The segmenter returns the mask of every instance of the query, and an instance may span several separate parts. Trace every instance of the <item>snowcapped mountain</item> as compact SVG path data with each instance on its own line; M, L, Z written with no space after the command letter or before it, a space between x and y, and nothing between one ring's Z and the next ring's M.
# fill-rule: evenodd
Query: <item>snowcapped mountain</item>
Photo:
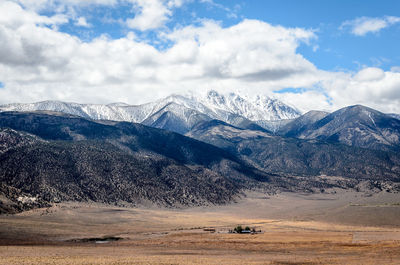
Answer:
M0 111L27 111L44 110L61 112L97 120L107 120L124 121L142 123L149 126L171 130L184 134L199 122L213 120L213 119L220 120L239 127L254 127L257 121L273 121L285 119L292 119L298 117L301 113L294 108L289 106L278 100L263 96L258 96L252 99L234 93L224 94L211 90L204 95L194 94L189 96L173 95L167 97L156 101L140 105L130 105L123 103L114 103L106 105L96 104L86 104L70 103L58 101L46 101L34 103L22 104L17 103L13 104L0 105ZM260 125L269 122L257 123Z
M252 121L265 120L269 121L287 119L294 119L301 115L299 111L292 107L276 99L265 96L258 95L253 98L242 96L235 93L221 94L213 90L208 92L206 96L198 99L203 104L214 110L222 110L242 116Z

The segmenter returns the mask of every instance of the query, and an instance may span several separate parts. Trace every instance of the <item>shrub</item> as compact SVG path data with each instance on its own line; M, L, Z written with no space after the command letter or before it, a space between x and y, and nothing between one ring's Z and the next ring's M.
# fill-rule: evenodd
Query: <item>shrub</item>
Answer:
M234 228L234 232L239 233L241 233L243 230L242 226L240 225Z

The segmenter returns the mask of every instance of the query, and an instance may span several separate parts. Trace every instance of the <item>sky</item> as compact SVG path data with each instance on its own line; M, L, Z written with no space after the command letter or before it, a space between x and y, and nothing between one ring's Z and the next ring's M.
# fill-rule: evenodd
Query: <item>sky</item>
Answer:
M131 104L141 104L176 93L182 94L213 89L222 92L237 92L250 96L261 94L274 97L294 106L304 112L312 109L332 111L350 105L361 104L389 113L400 113L400 0L339 0L333 1L311 0L59 0L0 0L0 103L29 102L56 100L83 103L98 103L125 102Z

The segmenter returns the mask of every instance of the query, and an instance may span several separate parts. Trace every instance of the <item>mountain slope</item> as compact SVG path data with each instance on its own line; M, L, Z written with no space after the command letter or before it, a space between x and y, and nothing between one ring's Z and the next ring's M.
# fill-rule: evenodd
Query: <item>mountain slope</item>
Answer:
M210 117L193 109L172 102L167 104L162 108L143 121L142 120L142 124L157 128L164 129L184 134L187 132L196 124L203 121L207 121L211 119Z
M124 153L118 148L111 144L87 140L78 142L62 142L40 143L23 148L18 148L8 151L6 155L0 157L1 182L49 202L70 201L91 201L114 204L122 202L137 204L142 204L148 202L174 206L207 204L208 203L223 203L229 201L237 192L237 186L231 181L203 167L191 168L162 157Z
M286 175L287 174L317 176L321 175L338 176L354 179L383 180L387 180L400 181L400 156L395 152L389 152L379 151L350 147L345 145L313 140L303 140L292 138L286 138L256 131L246 130L234 127L225 123L211 121L195 127L192 131L186 135L194 138L220 147L240 156L261 169L269 172Z
M125 203L136 204L154 203L163 205L180 206L226 203L239 194L240 190L248 188L256 183L268 181L269 175L254 169L233 155L214 146L178 134L133 123L108 121L96 122L78 117L64 114L47 112L32 113L2 112L0 116L0 147L0 179L5 192L11 189L17 190L29 197L46 202L53 202L70 200L79 201L91 201L121 204Z
M327 116L329 114L328 112L318 111L310 111L291 121L283 126L277 130L277 134L286 136L287 137L296 137L306 130L310 128L311 125Z
M301 117L287 126L283 131L283 135L303 139L318 139L342 143L347 145L380 150L398 150L400 147L400 120L393 118L390 116L370 108L359 105L346 107L327 115L321 119L315 121L309 120L310 124L305 124L301 122Z

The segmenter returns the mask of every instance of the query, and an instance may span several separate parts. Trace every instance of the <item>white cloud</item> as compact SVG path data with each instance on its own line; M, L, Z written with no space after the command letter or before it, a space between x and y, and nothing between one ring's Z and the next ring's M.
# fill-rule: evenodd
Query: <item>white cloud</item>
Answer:
M184 3L191 0L34 0L36 1L28 0L9 0L20 4L28 10L35 11L49 10L49 11L64 15L72 19L78 19L76 25L86 27L90 24L87 24L83 17L76 18L76 8L92 5L114 6L121 3L128 3L133 5L133 18L126 19L126 25L130 28L143 31L160 28L169 20L173 10L175 8L181 7Z
M311 110L319 110L332 111L332 105L330 105L327 95L316 90L310 90L299 93L287 93L277 94L274 96L282 101L294 106L304 113Z
M228 18L236 18L238 17L237 13L241 8L242 7L238 4L235 5L232 9L225 6L221 4L214 2L214 0L200 0L201 3L204 3L214 8L220 9L226 12Z
M385 28L400 22L400 17L388 16L387 16L379 18L365 17L363 17L357 18L353 20L346 21L341 25L340 29L350 28L351 33L357 36L364 36L368 33L376 33Z
M361 70L354 76L354 79L359 82L364 82L377 81L382 80L385 76L385 74L383 70L379 68L372 67L368 67Z
M165 2L161 0L131 0L135 7L135 13L136 13L135 17L126 21L129 28L138 29L143 31L151 29L155 29L159 28L164 25L168 18L171 14L171 10L167 6ZM172 8L173 4L170 5Z
M79 17L76 21L75 25L77 26L84 27L91 27L92 25L88 23L85 17Z
M291 83L294 77L303 73L305 74L316 71L315 67L303 57L296 53L296 49L300 42L306 42L310 39L315 37L314 32L296 28L289 29L278 26L272 26L266 23L255 20L244 20L243 22L228 28L224 28L212 21L205 21L202 27L186 27L164 36L180 45L180 43L190 41L197 44L196 50L197 54L196 61L197 67L201 67L201 75L221 79L237 79L249 82L267 82L274 84L285 82ZM299 79L297 85L305 85ZM170 52L172 52L178 48L173 47Z
M360 104L375 108L384 112L393 112L400 113L400 73L389 71L385 72L378 68L365 68L354 74L346 73L329 73L333 76L324 80L324 87L327 94L331 98L332 104L332 109L340 108L349 105Z
M169 20L174 8L180 7L186 2L191 0L132 0L125 0L134 4L135 14L134 18L128 19L126 21L127 26L133 29L137 29L143 31L157 29L165 25L165 23Z
M180 7L186 2L190 1L192 0L169 0L167 3L168 8Z
M387 16L385 17L389 24L393 24L398 23L400 22L400 17L391 16Z
M68 22L68 20L65 16L61 15L57 15L50 17L45 16L41 16L36 13L32 11L27 11L22 8L17 4L9 1L0 2L0 24L6 27L11 29L15 29L21 26L28 24L53 25L63 24Z
M8 0L20 4L27 9L37 11L48 9L61 11L67 9L67 7L76 6L100 5L104 5L108 6L117 4L121 0Z
M289 93L277 94L277 97L297 107L304 112L317 109L318 110L333 111L346 106L358 104L368 106L387 113L400 113L400 73L391 71L385 72L378 68L366 68L355 73L333 72L325 72L319 73L320 81L315 83L315 88L307 89L299 93Z
M395 66L391 67L391 72L393 72L400 73L400 66Z

